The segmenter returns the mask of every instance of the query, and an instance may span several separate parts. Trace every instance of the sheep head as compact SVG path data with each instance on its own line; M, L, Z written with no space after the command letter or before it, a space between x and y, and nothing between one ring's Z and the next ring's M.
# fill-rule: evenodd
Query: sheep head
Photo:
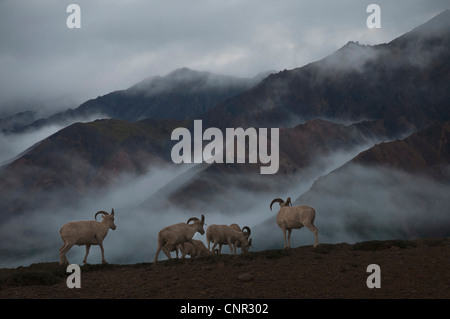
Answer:
M112 230L114 230L116 229L116 225L114 223L114 209L112 209L111 214L106 213L108 212L102 211L98 211L95 215L95 221L96 219L98 214L100 214L104 215L103 217L103 221L105 221Z
M203 226L204 226L204 222L205 218L203 214L202 213L200 221L198 218L194 217L189 218L187 222L188 225L191 221L193 221L195 222L191 225L196 225L196 231L200 233L202 236L205 232Z
M244 253L247 253L248 252L250 247L252 243L252 239L248 239L248 237L244 237L242 241L241 239L241 248Z
M248 237L249 237L251 233L251 229L247 226L244 226L242 230L242 231L248 239Z
M249 249L252 244L252 239L250 238L249 240L250 233L251 235L251 230L248 226L244 226L242 229L243 234L244 232L245 239L241 245L244 253L247 253Z

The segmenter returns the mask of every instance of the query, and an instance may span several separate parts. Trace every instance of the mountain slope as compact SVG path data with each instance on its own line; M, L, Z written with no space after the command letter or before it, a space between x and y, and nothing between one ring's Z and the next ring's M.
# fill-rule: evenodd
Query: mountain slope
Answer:
M254 203L249 198L260 198L272 193L281 193L322 174L334 165L351 154L355 155L360 151L386 138L383 131L378 130L379 122L366 122L354 124L347 126L317 119L291 128L281 128L279 134L279 168L276 174L270 175L260 175L260 167L269 165L260 163L248 164L248 146L246 163L223 163L203 164L192 169L185 174L183 179L179 178L168 185L141 205L141 209L166 209L170 207L194 212L199 210L213 202L215 211L222 211L232 215L236 208L236 202L239 202L239 213L254 209Z
M151 77L140 82L125 90L117 91L87 101L75 109L70 109L43 119L39 119L28 125L15 130L17 132L42 127L46 125L70 123L82 119L91 118L95 116L99 118L115 118L133 122L147 118L156 119L194 119L220 102L249 88L260 81L264 77L263 73L254 78L241 78L191 70L187 68L182 68L174 71L163 77L159 76Z
M450 188L450 122L430 126L404 139L376 145L366 151L361 153L349 162L329 174L318 179L309 190L295 200L295 205L306 204L314 207L317 211L317 225L322 224L322 229L329 234L334 233L337 237L343 235L362 240L366 238L413 238L431 236L450 236L449 196Z
M237 125L267 127L288 126L298 122L315 118L324 118L345 121L359 121L363 119L383 119L394 137L397 132L425 127L435 121L450 120L450 108L448 103L450 96L450 11L447 10L419 27L387 44L367 46L351 42L326 58L297 69L283 71L269 76L256 86L222 103L204 115L210 126L223 127Z
M437 178L444 178L450 165L450 121L442 124L436 124L411 135L404 139L376 145L368 150L361 153L352 160L352 163L363 165L374 165L387 166L413 173L427 174Z
M3 218L26 211L62 203L68 204L75 203L94 190L102 190L113 184L115 179L124 174L139 176L146 173L149 166L168 165L167 137L174 128L180 126L183 122L171 120L160 121L148 120L132 123L119 120L98 120L93 122L73 124L38 143L14 161L0 169L1 180L0 184L1 214Z

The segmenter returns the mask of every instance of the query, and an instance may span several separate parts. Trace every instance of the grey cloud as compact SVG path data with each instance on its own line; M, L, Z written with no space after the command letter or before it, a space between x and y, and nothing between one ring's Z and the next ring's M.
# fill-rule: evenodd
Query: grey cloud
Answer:
M82 28L78 30L67 30L65 23L68 14L65 9L72 1L19 1L5 0L0 3L0 65L3 71L0 80L0 107L10 101L24 99L45 101L49 103L68 93L76 103L116 90L128 87L151 75L164 75L177 68L185 66L194 69L232 75L250 77L262 71L270 70L291 69L322 58L330 54L350 40L359 41L363 44L374 44L389 41L425 21L446 8L446 1L398 1L394 4L388 1L378 1L382 9L382 30L368 30L365 24L367 4L356 0L315 2L286 0L282 1L231 1L223 2L199 0L187 2L183 1L77 1L82 11ZM68 106L54 105L62 109Z

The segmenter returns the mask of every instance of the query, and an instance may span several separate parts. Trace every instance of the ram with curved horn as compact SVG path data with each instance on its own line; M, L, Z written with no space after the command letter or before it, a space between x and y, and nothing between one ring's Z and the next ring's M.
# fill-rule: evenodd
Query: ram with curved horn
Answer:
M186 242L190 242L195 248L195 244L192 239L195 233L199 232L202 236L205 232L203 228L205 219L204 215L201 215L201 219L194 217L189 218L186 223L179 223L168 226L162 229L158 234L158 246L154 261L156 262L158 260L158 256L161 250L162 250L167 257L171 259L170 252L174 250L177 246ZM193 221L192 225L189 223Z
M315 209L311 207L306 205L296 206L292 206L291 198L289 196L286 201L279 198L273 199L270 205L270 209L272 210L272 205L277 201L280 205L280 209L278 213L276 218L276 222L283 232L285 247L284 245L284 249L290 248L290 239L291 233L293 229L300 229L304 227L308 228L315 236L315 242L314 247L317 247L318 243L318 228L314 224L316 213ZM286 230L288 235L286 240Z
M231 226L225 225L211 225L207 227L206 238L208 246L208 249L214 252L217 245L219 245L218 254L220 254L222 245L228 245L230 249L231 254L236 255L236 248L240 245L242 253L248 252L251 242L248 238L251 232L246 232L238 231L234 230ZM213 246L211 249L210 243L213 242Z
M236 250L236 248L241 248L241 253L246 252L248 252L249 249L252 244L252 240L253 239L249 238L251 234L251 230L249 226L245 226L241 229L239 225L235 223L234 223L230 225L231 228L235 230L243 233L247 239L249 245L243 248L247 250L245 251L244 251L240 242L237 242L237 246L233 248ZM219 251L221 248L221 244L219 247Z
M66 254L73 245L86 245L86 253L82 263L86 264L91 244L92 245L99 245L101 250L102 258L102 263L107 263L104 257L103 241L108 233L109 229L115 230L116 226L114 223L114 210L113 208L110 215L104 211L98 211L95 215L95 220L69 222L63 225L60 230L60 235L64 243L62 247L59 249L60 255L60 264L69 264ZM103 220L99 223L96 219L99 214L103 215Z

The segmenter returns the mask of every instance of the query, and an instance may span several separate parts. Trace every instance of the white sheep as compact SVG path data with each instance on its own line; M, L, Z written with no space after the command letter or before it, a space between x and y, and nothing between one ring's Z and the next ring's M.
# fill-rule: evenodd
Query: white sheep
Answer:
M227 225L211 225L207 227L206 238L208 245L208 250L213 252L218 244L219 246L218 254L220 254L222 245L228 244L230 249L231 254L236 255L236 248L239 243L243 253L248 251L250 244L247 236L244 232L235 230ZM214 244L211 250L210 248L210 244L212 241Z
M186 242L182 244L178 245L178 249L180 249L182 256L184 259L186 255L190 255L192 259L194 257L199 257L207 255L212 255L212 253L208 250L203 242L204 241L192 239L194 244L193 246L190 242Z
M194 217L188 219L187 223L180 223L168 226L162 229L158 234L158 248L155 257L154 261L156 262L158 260L158 256L161 249L170 260L171 258L170 252L174 250L179 244L183 244L185 242L189 242L193 243L192 238L196 232L199 232L202 236L205 232L203 228L205 218L202 214L200 221L198 218ZM189 224L192 220L195 223Z
M114 223L114 210L113 208L110 215L104 211L98 211L95 215L95 220L83 221L77 221L69 222L63 225L60 230L60 235L64 243L63 246L59 249L60 255L60 264L69 264L66 254L74 244L79 246L84 245L86 246L86 253L82 263L86 264L91 244L92 245L99 245L101 250L102 258L102 263L106 264L107 263L104 257L103 241L108 233L109 229L115 230L116 226ZM101 222L96 221L97 214L104 214L103 218Z
M306 205L296 206L291 207L292 205L290 197L288 197L285 203L280 197L273 200L270 205L270 209L272 210L272 206L274 202L278 202L280 205L280 209L277 215L276 220L278 226L282 229L285 243L284 249L290 248L290 238L292 229L300 229L305 226L307 228L315 235L315 242L314 247L317 247L318 243L318 228L314 226L314 222L316 213L314 208ZM286 242L286 229L288 233L288 238Z
M249 244L249 248L252 244L252 239L248 239L250 237L251 233L251 229L247 226L245 226L241 229L239 225L235 223L230 225L231 228L237 231L242 232L245 234L248 240ZM237 243L237 248L241 248L241 252L243 252L242 247L240 243ZM220 247L219 249L221 248L221 244L219 247Z

